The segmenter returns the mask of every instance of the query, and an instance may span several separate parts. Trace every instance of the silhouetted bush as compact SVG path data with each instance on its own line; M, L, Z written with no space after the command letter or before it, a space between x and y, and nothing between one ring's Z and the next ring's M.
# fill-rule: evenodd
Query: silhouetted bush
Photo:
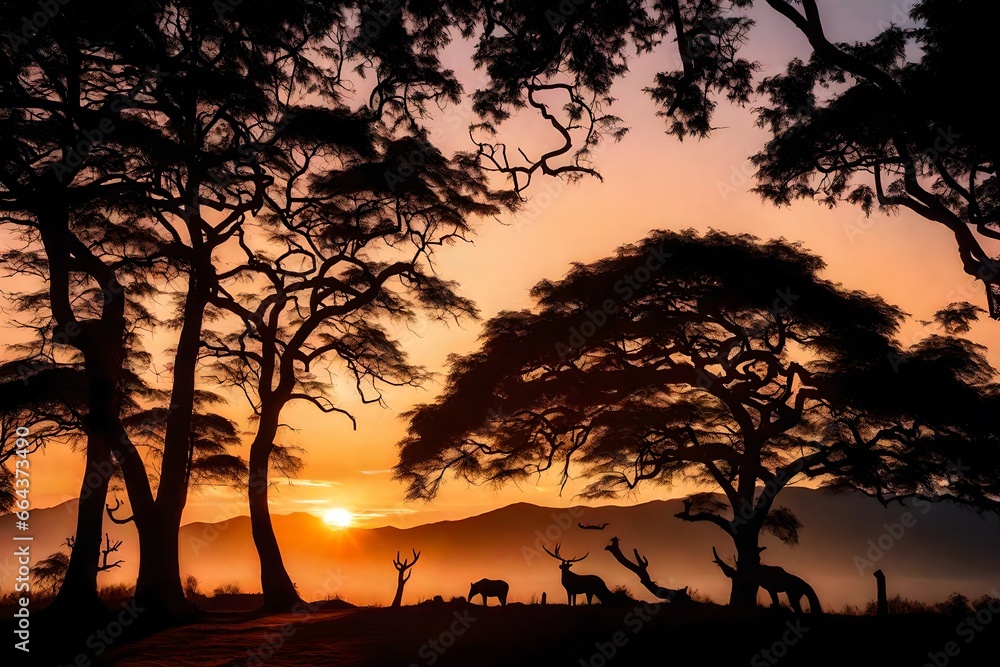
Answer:
M197 578L191 575L190 575L185 578L183 586L185 595L189 598L194 598L203 597L199 589L199 582Z
M237 595L243 593L241 586L237 581L232 583L228 583L217 587L213 590L213 596L230 595Z

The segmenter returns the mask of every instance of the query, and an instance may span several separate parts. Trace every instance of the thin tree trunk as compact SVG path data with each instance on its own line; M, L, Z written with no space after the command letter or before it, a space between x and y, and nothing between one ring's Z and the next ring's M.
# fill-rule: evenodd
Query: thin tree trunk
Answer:
M257 436L251 446L249 466L249 504L252 534L260 562L261 585L264 599L264 608L270 611L288 611L302 602L285 567L270 517L268 499L268 488L269 459L273 445L273 439L277 418L262 417ZM271 429L273 421L275 428Z
M85 472L78 504L75 540L64 579L48 613L57 613L71 621L75 619L82 621L102 617L107 614L108 608L99 597L97 583L106 497L112 468L110 453L99 438L89 437L87 443Z

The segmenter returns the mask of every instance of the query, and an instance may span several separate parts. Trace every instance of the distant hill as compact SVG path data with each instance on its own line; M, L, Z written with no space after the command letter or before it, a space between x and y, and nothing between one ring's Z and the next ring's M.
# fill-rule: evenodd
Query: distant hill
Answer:
M508 580L511 600L525 601L545 591L552 602L565 602L557 564L539 548L561 541L564 556L590 554L573 571L600 574L610 586L626 585L635 596L646 597L633 574L618 565L604 549L612 535L619 537L626 554L636 547L650 561L650 573L662 586L688 586L723 602L728 598L728 582L712 562L712 545L726 558L734 554L730 543L716 526L687 523L673 517L682 507L679 499L622 506L551 508L519 503L466 519L434 523L403 529L389 527L335 531L311 514L278 515L272 518L288 569L304 597L314 600L338 595L356 604L389 604L396 584L392 560L398 550L407 555L413 547L422 553L405 592L404 604L440 595L446 598L467 594L470 581L484 577ZM890 593L937 602L956 590L972 597L1000 588L1000 530L996 516L985 517L947 504L886 508L860 494L830 495L816 490L793 488L783 492L778 502L792 509L804 525L799 546L788 547L765 535L764 562L780 565L812 582L827 609L849 604L862 605L874 596L873 569L886 571ZM181 528L182 574L197 576L205 593L222 584L239 582L245 591L257 591L257 560L250 535L248 516L219 523L192 523ZM75 500L52 508L32 511L35 560L45 557L74 532ZM105 523L113 537L126 541L120 553L126 566L100 576L105 583L134 580L137 563L135 527ZM0 561L0 589L10 590L14 560L6 555ZM0 516L0 537L8 543L14 531L14 516ZM610 523L605 531L581 530L576 523ZM909 528L899 520L907 510L912 516Z

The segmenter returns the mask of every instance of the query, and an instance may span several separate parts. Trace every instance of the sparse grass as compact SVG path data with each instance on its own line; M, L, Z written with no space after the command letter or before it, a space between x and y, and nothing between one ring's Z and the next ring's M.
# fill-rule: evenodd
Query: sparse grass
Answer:
M935 603L930 603L912 599L897 594L888 600L889 614L896 615L931 614L962 617L986 606L992 602L996 604L998 600L990 595L984 595L972 600L961 594L954 591L946 600ZM877 601L871 600L863 606L845 605L836 613L848 616L875 616L877 612Z
M701 603L710 604L715 604L714 599L707 595L701 593L695 588L689 588L687 592L689 596L692 601Z
M99 586L98 594L105 602L121 602L131 599L134 595L135 590L134 586L121 583Z

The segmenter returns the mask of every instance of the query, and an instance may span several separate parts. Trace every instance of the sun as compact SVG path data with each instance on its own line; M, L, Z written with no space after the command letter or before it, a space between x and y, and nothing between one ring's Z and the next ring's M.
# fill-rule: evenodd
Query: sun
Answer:
M353 522L353 514L348 510L341 508L334 508L327 511L323 516L323 521L331 527L342 528L350 527Z

